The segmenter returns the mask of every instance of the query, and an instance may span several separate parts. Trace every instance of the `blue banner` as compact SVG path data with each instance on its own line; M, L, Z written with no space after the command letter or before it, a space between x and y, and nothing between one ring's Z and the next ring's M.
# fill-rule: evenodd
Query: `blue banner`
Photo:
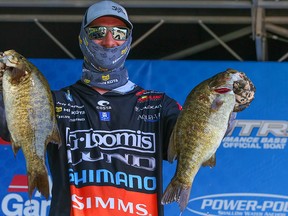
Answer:
M132 81L147 89L152 89L166 92L171 97L183 104L187 95L197 84L210 77L229 68L245 72L256 86L256 92L255 99L247 109L242 112L238 113L236 125L228 136L224 138L216 154L216 167L212 168L202 167L197 174L192 186L189 203L182 216L191 215L209 215L278 216L288 216L288 173L286 169L288 164L287 132L288 100L288 63L264 62L190 61L161 61L129 60L126 64ZM0 141L0 168L1 172L0 181L0 215L48 215L50 204L37 190L30 201L27 191L28 190L24 157L21 150L15 157L9 143ZM55 90L71 84L80 78L82 65L82 60L36 59L30 59L48 79L51 89ZM168 185L175 171L176 163L170 164L164 161L164 189ZM165 205L165 215L179 215L180 211L177 203Z

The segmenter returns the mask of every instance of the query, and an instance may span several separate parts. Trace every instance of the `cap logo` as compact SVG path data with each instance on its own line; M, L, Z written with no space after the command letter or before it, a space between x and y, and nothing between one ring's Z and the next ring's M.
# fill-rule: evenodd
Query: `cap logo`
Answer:
M126 15L124 11L122 8L116 6L112 6L112 10L114 10L119 13L123 13L126 17Z
M108 81L110 79L110 75L109 74L107 75L102 75L102 80L104 81Z

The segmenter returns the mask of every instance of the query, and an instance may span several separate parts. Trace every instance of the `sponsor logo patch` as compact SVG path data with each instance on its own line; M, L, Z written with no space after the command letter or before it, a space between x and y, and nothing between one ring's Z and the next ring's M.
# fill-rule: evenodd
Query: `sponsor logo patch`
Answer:
M110 110L113 108L111 107L109 102L104 100L101 100L97 102L98 106L97 104L96 109L101 110Z
M158 216L157 201L157 194L147 194L120 189L113 187L107 186L103 187L91 186L84 187L80 189L73 186L71 186L71 192L72 210L75 215L82 215L84 212L90 215L101 215L134 216Z
M110 112L99 112L101 122L102 121L110 121Z

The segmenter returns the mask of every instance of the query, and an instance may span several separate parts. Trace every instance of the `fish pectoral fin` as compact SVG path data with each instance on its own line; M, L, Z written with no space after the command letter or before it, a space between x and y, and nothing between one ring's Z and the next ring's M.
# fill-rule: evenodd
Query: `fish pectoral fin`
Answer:
M228 123L227 129L224 136L228 135L232 130L234 127L235 126L237 113L235 112L231 112Z
M224 101L220 99L220 96L217 96L213 101L211 105L211 110L214 111L218 111L221 106L223 105Z
M59 130L56 124L55 125L51 135L50 140L51 143L59 145L58 146L59 149L62 144L62 142Z
M216 156L214 153L208 160L202 163L202 166L207 166L211 167L211 168L216 166Z
M14 141L12 137L9 139L11 140L11 144L14 155L15 156L16 156L18 152L21 147L21 145L17 142Z
M171 134L167 153L167 158L170 163L172 163L175 159L176 161L177 155L177 151L175 139L176 138L175 133L176 133L175 130L175 126Z

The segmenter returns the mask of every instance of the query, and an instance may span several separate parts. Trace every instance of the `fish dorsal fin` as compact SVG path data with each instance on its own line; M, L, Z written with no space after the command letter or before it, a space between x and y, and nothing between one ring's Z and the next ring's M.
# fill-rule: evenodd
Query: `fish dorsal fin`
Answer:
M215 167L216 163L216 156L214 153L208 160L202 163L202 166L208 166L212 168L213 167Z

